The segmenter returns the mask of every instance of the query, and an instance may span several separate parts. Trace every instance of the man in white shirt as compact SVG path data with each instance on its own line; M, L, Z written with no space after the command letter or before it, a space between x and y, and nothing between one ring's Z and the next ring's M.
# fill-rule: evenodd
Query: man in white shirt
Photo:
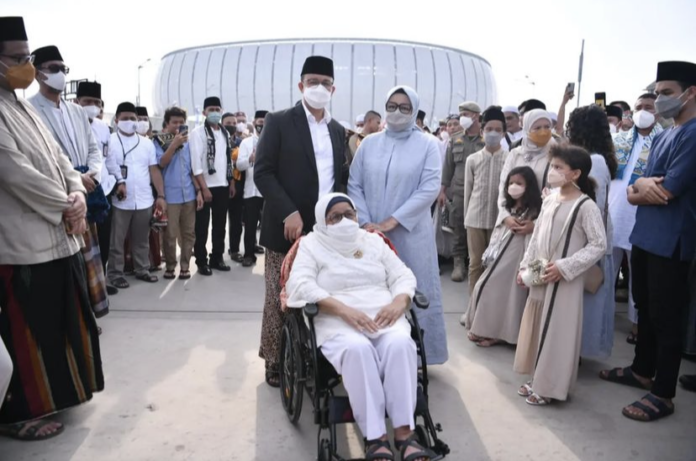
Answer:
M612 181L609 192L609 211L614 230L613 241L613 260L616 272L613 276L615 280L621 267L624 256L628 257L629 265L629 273L633 273L630 267L632 244L628 241L635 224L637 207L629 203L626 192L628 187L644 174L653 140L664 128L656 121L655 94L647 93L639 97L634 106L635 110L633 117L634 126L627 131L618 133L613 137L618 163L617 177ZM629 277L629 297L628 316L633 325L633 329L627 340L630 344L635 344L637 337L637 327L638 317L633 298L631 283L632 277Z
M79 84L77 92L77 102L87 114L95 140L104 160L108 154L108 149L111 133L108 125L98 118L103 108L103 103L101 97L101 85L96 82L83 81ZM110 250L110 238L113 209L110 209L108 214L104 220L96 225L102 262L103 271L105 274ZM112 202L111 195L116 184L115 172L111 173L105 163L101 170L99 182L110 206ZM111 285L107 279L107 294L112 295L118 294L118 289Z
M88 211L88 227L83 237L85 243L81 250L89 279L88 288L92 308L96 316L100 317L108 313L109 303L96 225L108 216L109 205L99 182L103 165L103 158L91 129L86 112L79 106L65 101L61 95L65 89L67 76L69 69L65 64L60 52L56 46L46 46L33 51L36 68L36 80L39 84L39 92L29 99L75 169L81 173L82 182L88 193L87 199Z
M137 116L135 107L132 103L124 102L119 105L116 112L117 131L112 135L109 145L109 154L106 161L110 171L115 171L117 180L116 197L113 201L113 212L111 236L110 260L107 275L111 284L120 289L130 287L124 276L125 253L124 248L126 238L130 231L131 245L136 279L152 283L157 282L159 278L150 274L149 243L150 222L153 216L153 203L159 212L166 213L166 204L162 176L157 161L155 147L149 139L137 134ZM151 184L155 187L157 194L156 203L153 199Z
M190 132L189 141L193 173L200 188L205 202L203 208L197 211L196 220L196 237L194 252L199 275L212 276L212 269L223 271L231 271L230 267L223 260L225 241L227 215L230 198L234 196L235 191L232 176L231 141L227 130L221 127L222 111L221 102L218 97L207 97L204 102L205 123ZM212 213L212 251L208 260L207 243Z
M522 128L520 117L520 113L517 107L513 106L507 106L502 109L505 116L505 120L507 127L507 133L510 140L513 143L519 140L524 136L524 132Z
M246 179L244 187L244 258L242 263L243 267L250 267L254 265L256 261L256 234L259 220L263 206L264 200L254 181L253 174L256 157L256 149L264 124L264 119L268 111L262 110L256 111L253 123L254 127L253 135L243 140L240 146L236 166L238 170L246 172Z

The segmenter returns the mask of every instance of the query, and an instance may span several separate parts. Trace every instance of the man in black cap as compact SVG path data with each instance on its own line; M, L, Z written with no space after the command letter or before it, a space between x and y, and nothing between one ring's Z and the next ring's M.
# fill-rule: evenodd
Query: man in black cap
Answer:
M251 267L256 263L257 243L256 233L264 202L263 196L254 182L254 165L256 161L256 151L259 139L264 127L264 119L268 112L264 110L257 110L253 122L254 130L251 136L243 140L239 148L239 152L235 167L240 171L245 173L246 177L243 191L237 190L238 195L243 193L244 201L243 207L244 219L244 246L243 267Z
M90 303L82 257L79 253L86 226L86 190L79 175L32 105L16 95L15 91L27 88L36 77L22 17L0 17L0 185L0 287L0 341L6 345L14 368L8 394L11 398L0 403L0 434L24 440L41 440L62 433L63 425L39 419L85 402L104 387L97 327Z
M416 120L416 124L422 131L424 127L424 122L426 115L426 114L423 110L419 110L417 114Z
M605 109L607 117L609 124L610 132L613 134L617 133L620 129L623 117L623 111L621 107L609 105Z
M107 274L110 282L117 288L126 288L130 286L124 277L126 248L125 244L126 236L130 235L134 269L136 279L151 283L157 282L158 278L150 274L149 247L148 240L151 220L154 215L166 214L166 198L164 192L163 181L154 145L149 139L137 134L137 116L135 106L129 102L123 102L117 108L116 115L117 129L110 139L109 152L106 161L110 171L115 171L117 179L116 197L112 201L114 209L112 224L109 263ZM151 184L155 187L157 199L153 201L153 194Z
M103 159L107 156L111 134L109 126L98 118L103 109L103 102L101 98L101 85L96 82L79 82L77 93L77 102L83 109L88 116L92 132ZM111 208L104 220L97 223L97 230L103 270L105 274L110 247L111 220L113 211ZM105 162L98 180L110 205L111 203L111 195L116 184L116 178L115 173L110 173ZM119 293L116 288L107 283L107 294L112 295Z
M190 132L189 141L193 171L205 202L203 208L197 211L196 222L196 237L194 252L199 275L212 276L212 269L225 272L232 270L223 260L225 242L226 224L229 199L235 195L235 187L232 174L232 145L228 131L220 125L222 118L222 105L219 97L207 97L204 102L205 123ZM212 251L209 258L207 245L211 215L212 213Z
M635 224L630 239L633 295L638 312L638 339L635 350L635 357L632 366L603 371L599 376L606 380L650 390L642 399L624 408L622 413L628 418L643 421L652 421L668 416L674 412L673 399L675 395L682 353L684 315L689 303L689 268L696 252L696 127L696 64L685 62L662 62L658 64L655 92L658 96L655 102L656 113L666 119L674 119L674 127L659 134L653 142L645 174L628 187L628 201L638 207Z
M28 99L36 109L53 136L72 163L74 168L82 174L82 182L87 190L88 218L89 225L83 237L85 244L82 249L89 281L90 297L95 314L99 317L108 314L109 302L96 225L107 218L110 207L99 181L104 164L104 157L98 146L90 125L88 117L81 106L67 102L61 97L69 70L65 64L57 46L47 46L33 51L37 79L40 92Z
M147 108L143 106L136 106L136 112L138 121L137 128L137 133L142 136L147 136L145 137L151 138L152 133L152 128Z
M266 115L264 129L257 148L253 180L267 203L263 214L260 242L267 250L265 262L266 293L259 356L266 360L266 382L272 386L279 387L278 362L281 328L283 324L283 314L280 308L280 271L283 259L293 243L304 233L310 232L315 222L314 209L319 197L337 190L347 183L347 170L345 166L345 130L337 121L333 120L327 108L334 92L334 68L332 60L321 56L311 56L304 62L298 87L302 94L302 101L292 108Z
M470 264L468 274L469 294L472 294L476 284L483 272L482 257L490 241L498 213L497 200L501 174L508 153L501 145L507 130L504 113L496 107L490 107L483 114L482 119L483 139L486 147L466 158L465 167L464 198L464 224L467 230L467 243Z

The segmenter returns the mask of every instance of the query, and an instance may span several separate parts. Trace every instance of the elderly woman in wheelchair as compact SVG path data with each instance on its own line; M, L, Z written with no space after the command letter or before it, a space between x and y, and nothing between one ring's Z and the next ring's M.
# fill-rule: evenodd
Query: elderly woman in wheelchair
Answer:
M315 319L316 342L325 357L342 377L355 419L366 441L366 461L386 461L394 459L386 428L385 410L394 425L395 446L404 461L430 461L430 452L418 443L414 430L414 414L417 400L418 358L416 346L411 336L411 327L405 315L409 308L416 289L416 279L411 271L385 242L381 236L359 229L354 203L345 194L328 194L318 201L315 209L316 221L314 232L301 239L286 286L287 306L297 308L312 303L319 305L319 313Z

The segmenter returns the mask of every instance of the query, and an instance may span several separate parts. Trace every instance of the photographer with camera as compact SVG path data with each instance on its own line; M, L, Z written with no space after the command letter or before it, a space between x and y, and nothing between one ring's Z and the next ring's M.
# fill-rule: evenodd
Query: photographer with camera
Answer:
M165 195L167 199L168 218L167 225L164 229L164 251L166 268L163 278L168 279L176 279L175 270L177 263L177 239L181 250L179 279L184 280L191 278L189 266L195 240L196 211L202 209L204 202L201 190L197 184L193 174L190 149L188 142L188 128L186 124L187 114L184 109L174 106L166 110L164 116L165 125L162 133L155 137L154 141L157 159L163 176Z

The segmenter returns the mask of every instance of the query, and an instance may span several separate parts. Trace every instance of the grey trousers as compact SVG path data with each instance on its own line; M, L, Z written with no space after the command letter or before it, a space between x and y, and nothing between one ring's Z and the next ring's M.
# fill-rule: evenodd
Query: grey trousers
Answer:
M150 222L152 215L152 207L140 210L124 210L114 207L113 210L109 259L107 278L111 282L123 275L125 259L124 248L126 237L130 230L131 240L131 248L135 273L139 275L148 274L150 265L149 258L149 242Z

